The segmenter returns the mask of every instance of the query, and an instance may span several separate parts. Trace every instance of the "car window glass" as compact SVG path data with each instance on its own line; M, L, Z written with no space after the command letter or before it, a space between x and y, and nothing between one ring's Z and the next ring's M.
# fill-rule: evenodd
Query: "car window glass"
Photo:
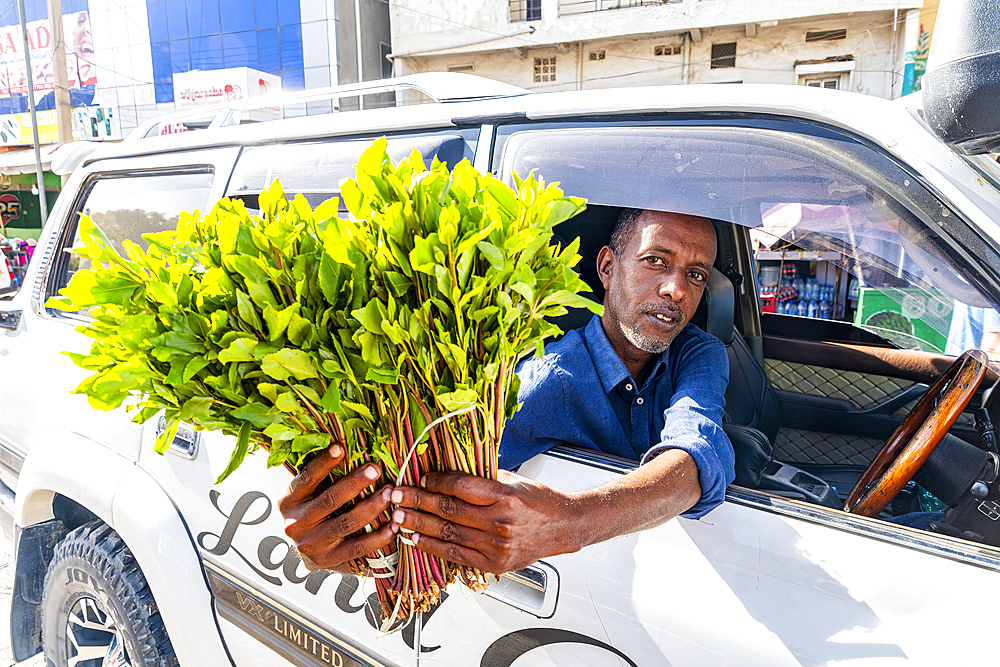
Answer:
M512 133L503 149L502 174L538 172L547 181L559 181L566 193L584 197L593 205L655 209L703 216L748 227L759 255L782 273L774 282L776 300L783 298L779 290L792 289L798 309L790 315L820 317L825 299L830 318L850 321L902 347L944 352L951 334L953 313L972 308L976 317L985 309L987 322L995 318L994 306L975 283L976 276L960 262L935 228L935 220L950 213L901 169L858 142L819 135L798 135L777 130L687 126L550 129ZM792 276L785 267L802 259L809 260ZM602 245L607 239L591 239L591 245Z
M214 175L210 172L145 175L124 177L96 177L89 185L78 214L89 216L108 237L118 252L125 254L123 241L127 239L146 249L148 244L141 235L176 228L181 212L199 210L204 211L210 206L209 197ZM66 285L76 271L90 267L90 260L67 252L55 291ZM82 246L78 226L74 225L73 240L67 249Z
M302 193L312 206L337 195L343 182L355 175L355 167L362 152L372 144L370 139L363 140L315 142L248 147L243 152L236 166L226 196L242 198L249 208L257 208L256 195L277 178L287 195ZM429 167L434 157L454 167L463 157L469 157L465 139L457 134L391 138L386 149L394 164L409 156L414 149L420 151Z

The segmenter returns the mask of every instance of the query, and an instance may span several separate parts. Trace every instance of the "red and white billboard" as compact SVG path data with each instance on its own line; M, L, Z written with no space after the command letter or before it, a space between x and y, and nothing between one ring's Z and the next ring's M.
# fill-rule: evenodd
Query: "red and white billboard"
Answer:
M217 104L273 95L281 92L281 78L277 76L246 67L176 73L173 76L174 100L176 106L180 108ZM278 114L278 107L256 109L251 115L260 114L274 116Z
M94 63L94 49L88 12L84 11L62 16L65 41L69 88L77 88L98 83L97 68ZM19 25L0 28L0 95L23 94L27 93L27 80L23 50L24 44ZM52 40L49 18L27 23L27 29L34 90L38 93L54 89L54 79L51 44Z

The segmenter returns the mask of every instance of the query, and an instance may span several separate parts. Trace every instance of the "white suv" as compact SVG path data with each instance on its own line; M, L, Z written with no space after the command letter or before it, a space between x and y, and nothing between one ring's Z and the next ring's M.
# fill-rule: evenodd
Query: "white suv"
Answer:
M192 112L150 122L119 145L62 150L63 171L73 170L45 228L20 294L0 306L0 376L18 381L0 384L0 509L17 547L11 625L14 656L21 661L43 649L51 665L416 665L421 661L447 665L720 664L780 665L913 660L920 664L954 664L993 654L993 601L1000 598L1000 460L975 418L999 420L996 366L977 353L961 362L974 381L934 387L939 406L912 407L956 359L944 353L942 339L984 348L989 340L962 338L956 323L995 315L1000 295L1000 170L990 156L964 156L960 146L990 144L984 133L938 139L920 106L840 92L789 86L691 86L539 95L460 75L416 76L328 92L332 97L417 87L438 103L238 125L239 113L221 111L208 130L159 136L159 124L194 123ZM414 149L452 164L464 159L504 177L533 170L589 201L588 210L556 230L562 239L582 238L582 276L600 290L593 261L621 207L661 208L711 217L719 235L718 259L697 323L726 343L731 362L725 425L737 451L737 478L723 505L699 521L679 519L505 575L482 596L452 585L436 608L391 634L378 632L378 602L371 581L324 571L307 572L283 531L276 505L290 478L254 455L226 482L213 486L234 444L215 433L180 432L166 455L154 454L157 420L137 426L123 410L102 413L69 391L86 375L60 351L86 349L88 340L73 330L88 318L43 307L82 265L74 255L79 214L90 215L115 242L174 225L181 210L206 209L222 196L242 198L250 207L273 178L314 203L335 196L363 148L384 134L396 160ZM613 480L638 464L593 450L562 446L528 461L519 472L562 490L585 489ZM905 469L894 501L875 511L843 510L849 491L883 490L884 480L858 483L894 429L905 421L928 462ZM787 314L793 298L828 302L811 317ZM758 269L768 280L785 275L784 295L759 282Z

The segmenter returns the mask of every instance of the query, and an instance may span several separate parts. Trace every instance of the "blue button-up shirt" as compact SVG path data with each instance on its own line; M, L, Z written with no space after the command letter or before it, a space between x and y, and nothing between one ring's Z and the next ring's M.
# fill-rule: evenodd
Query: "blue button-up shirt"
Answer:
M509 470L560 443L603 451L645 463L667 449L681 449L689 453L697 465L702 493L700 501L681 516L698 519L723 502L726 488L734 479L734 449L722 429L725 390L728 379L728 359L722 342L689 323L659 358L644 385L639 387L605 335L600 319L595 316L586 327L568 332L562 339L546 347L544 359L527 359L518 370L520 410L507 422L500 446L499 466Z

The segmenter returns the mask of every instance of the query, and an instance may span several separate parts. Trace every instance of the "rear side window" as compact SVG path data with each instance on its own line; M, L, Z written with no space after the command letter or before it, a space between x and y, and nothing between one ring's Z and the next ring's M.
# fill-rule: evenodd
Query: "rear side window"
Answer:
M277 179L289 197L302 193L313 207L339 194L341 183L355 175L355 166L362 152L371 145L373 139L363 139L268 145L245 148L238 162L226 192L226 196L242 199L249 209L258 209L258 194ZM428 167L435 157L453 167L464 158L473 159L473 150L467 138L458 133L440 135L397 136L388 139L387 153L395 164L409 156L414 149L420 151Z
M205 211L212 204L209 199L214 173L210 170L139 175L97 175L87 184L71 229L67 230L57 264L50 294L56 294L60 288L64 287L75 272L89 267L91 262L68 251L81 245L78 222L80 216L89 216L108 237L120 253L124 254L124 240L128 239L145 249L149 246L141 235L176 228L181 212L197 210Z

